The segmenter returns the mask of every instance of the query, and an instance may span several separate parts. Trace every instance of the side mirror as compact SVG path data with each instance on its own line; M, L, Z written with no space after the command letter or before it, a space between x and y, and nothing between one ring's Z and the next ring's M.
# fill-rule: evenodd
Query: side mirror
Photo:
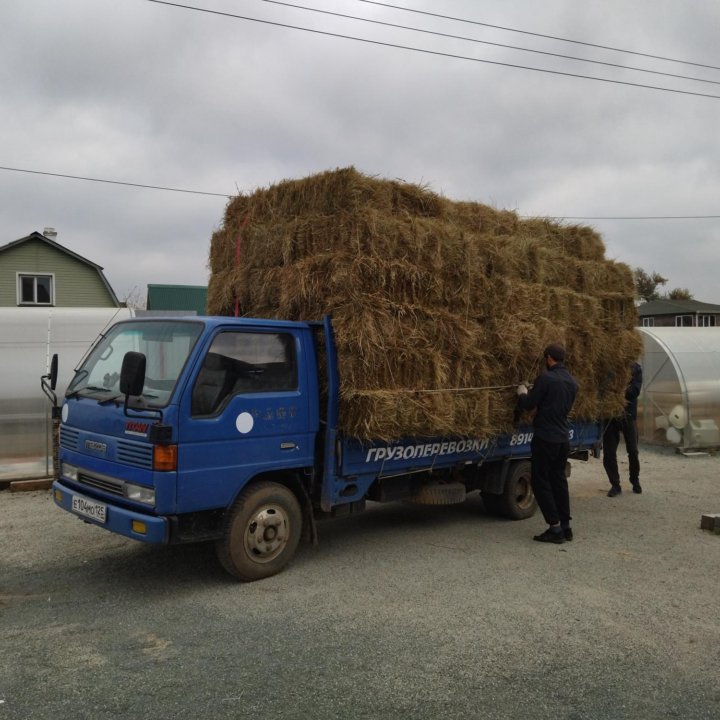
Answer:
M120 378L120 391L127 396L141 396L145 380L146 366L146 358L144 354L138 352L130 351L125 354L123 359Z
M49 377L49 384L51 389L54 390L56 389L58 373L58 354L53 354L51 361Z
M50 369L49 373L41 376L40 383L42 391L50 401L53 407L53 412L57 411L57 397L54 391L57 383L58 369L58 355L54 354L52 357Z

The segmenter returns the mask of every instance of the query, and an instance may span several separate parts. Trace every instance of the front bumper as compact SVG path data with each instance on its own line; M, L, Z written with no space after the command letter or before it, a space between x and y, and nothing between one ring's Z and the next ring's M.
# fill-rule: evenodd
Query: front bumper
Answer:
M154 544L167 544L169 540L169 523L167 518L149 515L120 507L111 503L97 500L68 487L57 479L52 486L54 503L79 518L91 524L96 525L109 531L143 542ZM100 502L106 506L106 518L104 523L87 517L73 510L73 497L83 498L91 502Z

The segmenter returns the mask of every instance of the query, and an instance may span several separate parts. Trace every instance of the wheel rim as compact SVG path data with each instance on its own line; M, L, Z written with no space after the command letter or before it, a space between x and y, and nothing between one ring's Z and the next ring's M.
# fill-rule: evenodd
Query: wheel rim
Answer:
M281 554L288 542L289 536L289 517L282 507L275 504L263 506L256 511L249 520L245 534L244 543L248 556L258 563L266 563L271 561Z

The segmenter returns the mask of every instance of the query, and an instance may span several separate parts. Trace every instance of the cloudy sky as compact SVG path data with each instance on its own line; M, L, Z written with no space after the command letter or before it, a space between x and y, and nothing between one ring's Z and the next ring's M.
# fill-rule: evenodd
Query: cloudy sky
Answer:
M365 173L424 184L452 199L477 201L523 214L585 219L603 235L609 257L669 277L667 288L686 287L701 301L720 303L720 50L720 4L715 0L407 0L372 3L359 0L300 0L277 4L262 0L190 0L173 5L139 0L3 0L0 9L0 245L52 225L58 232L57 242L101 265L121 300L151 283L206 284L209 237L221 221L227 196L332 168L353 165ZM63 178L56 175L90 178L128 185ZM135 184L190 191L194 193L142 188ZM329 11L375 22L338 17Z

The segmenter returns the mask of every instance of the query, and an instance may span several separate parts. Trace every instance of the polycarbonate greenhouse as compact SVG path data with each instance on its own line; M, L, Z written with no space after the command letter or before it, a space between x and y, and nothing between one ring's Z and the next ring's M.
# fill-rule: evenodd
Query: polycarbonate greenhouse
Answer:
M642 331L644 340L643 373L643 386L638 409L638 425L641 442L669 444L681 450L700 450L720 447L720 328L643 327Z
M41 390L40 377L48 371L51 356L56 352L59 356L59 368L57 394L61 398L73 375L74 369L98 334L113 322L131 317L132 311L125 308L67 308L45 307L0 308L0 440L0 480L47 474L52 466L51 457L51 434L50 403Z

